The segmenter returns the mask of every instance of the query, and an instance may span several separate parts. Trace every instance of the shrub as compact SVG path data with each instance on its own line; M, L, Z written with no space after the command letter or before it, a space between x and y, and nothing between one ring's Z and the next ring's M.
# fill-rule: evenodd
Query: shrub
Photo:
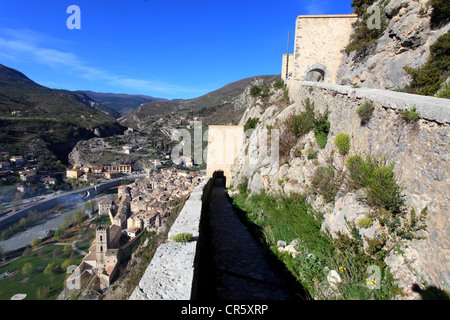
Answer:
M270 86L266 83L264 84L263 84L261 89L260 96L262 98L266 98L270 96Z
M320 116L314 123L314 130L316 141L320 147L321 149L325 148L327 142L328 136L330 129L330 121L326 118L328 117L328 113L326 112L325 114Z
M449 21L450 17L450 3L446 0L431 0L431 3L430 3L433 8L430 21L432 27L434 28L445 24Z
M246 132L247 130L256 128L256 126L259 120L259 118L249 118L246 122L244 126L244 131Z
M405 66L404 70L413 78L409 86L411 92L423 95L433 96L440 88L443 81L443 79L438 68L430 64L426 64L415 69Z
M418 121L420 117L420 113L418 112L417 111L415 106L410 109L407 109L402 111L401 116L406 122L414 122Z
M329 202L334 201L338 190L339 190L340 184L338 180L333 167L331 166L321 166L316 169L312 178L311 183L313 190L321 194L326 201Z
M193 239L193 237L192 233L182 233L178 234L173 237L173 241L178 242L186 243L192 241Z
M448 32L440 36L430 48L430 54L426 63L418 68L412 68L405 66L404 69L412 78L411 83L405 88L407 92L433 96L441 89L443 82L447 79L450 74L450 30Z
M369 29L368 24L368 20L371 16L366 10L376 1L372 0L354 0L351 5L355 10L359 17L357 21L353 23L353 31L350 37L349 44L346 46L345 51L348 55L351 52L355 51L357 55L363 57L367 55L372 47L376 44L378 40L383 33L387 25L386 19L386 15L381 15L381 28L377 28ZM382 12L384 11L380 10Z
M291 131L298 139L313 129L315 123L314 102L313 104L308 97L304 102L305 111L300 112L300 114L292 116L289 120L289 127Z
M307 158L308 160L317 159L318 153L318 152L311 149L309 151L308 149Z
M343 133L339 133L336 137L334 141L334 144L338 150L342 155L345 155L349 152L350 148L350 138L348 134Z
M371 219L367 217L360 218L357 222L358 227L365 229L366 229L372 226L373 222L372 219Z
M273 85L275 87L273 88L281 89L285 88L285 85L283 80L281 79L279 79L275 81Z
M298 139L312 130L314 130L316 140L320 147L324 148L326 144L328 135L330 130L330 123L328 120L328 110L322 115L320 115L316 118L314 110L314 102L313 104L308 97L303 104L306 110L297 115L292 116L289 121L289 127L292 132Z
M438 98L443 98L450 99L450 87L446 84L445 83L444 87L437 95Z
M253 85L250 90L250 94L251 96L256 98L257 97L261 94L261 90L262 91L260 87L256 85Z
M247 187L248 183L248 179L246 178L245 177L244 181L239 184L238 184L237 188L238 190L241 195L245 195L245 198L248 192L248 188Z
M357 16L361 16L364 14L368 7L372 5L375 1L376 0L353 0L351 4L351 5L354 9L355 13L359 15Z
M365 188L366 192L366 200L368 205L385 209L395 214L402 212L405 201L402 193L403 189L397 183L394 171L394 163L387 163L385 159L368 156L364 158L359 155L350 156L346 161L346 166L348 170L347 181L350 189L356 190Z
M361 120L361 125L368 124L372 116L373 112L375 108L373 102L369 102L371 101L367 102L366 102L359 106L357 110L356 111L359 116Z

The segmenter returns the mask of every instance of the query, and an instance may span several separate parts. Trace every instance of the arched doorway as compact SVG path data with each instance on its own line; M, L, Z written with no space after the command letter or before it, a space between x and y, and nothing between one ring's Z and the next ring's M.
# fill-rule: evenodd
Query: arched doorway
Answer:
M321 69L317 68L316 68L309 71L306 76L306 81L321 82L323 82L325 78L325 71Z

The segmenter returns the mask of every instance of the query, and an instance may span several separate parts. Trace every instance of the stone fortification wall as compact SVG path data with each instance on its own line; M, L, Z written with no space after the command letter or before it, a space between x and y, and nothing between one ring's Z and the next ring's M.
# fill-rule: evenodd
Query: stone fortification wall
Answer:
M356 21L358 15L350 14L348 15L321 15L299 16L296 21L294 55L293 79L298 80L309 80L316 81L321 77L321 81L328 83L336 83L336 73L340 65L343 56L342 51L348 43L350 35L352 31L352 22Z
M129 300L190 300L195 293L197 269L196 260L197 254L200 223L202 210L211 186L212 179L206 178L201 184L196 187L185 204L177 219L170 229L167 241L159 246L151 262L145 272L138 285L129 298ZM192 233L194 240L185 244L173 241L172 238L176 235L182 233Z
M233 126L213 125L208 127L207 175L208 177L212 177L216 171L223 171L226 178L226 186L229 186L231 179L231 168L233 164L245 137L244 133L243 126L239 125Z
M330 225L337 222L338 204L345 195L338 195L333 203L325 203L321 197L311 193L312 188L311 181L317 166L327 166L330 156L336 164L343 161L333 144L336 134L342 132L348 134L351 139L350 154L366 154L378 157L385 156L387 161L395 163L394 169L399 183L405 188L406 204L409 208L414 207L418 213L427 205L428 209L426 239L412 241L403 256L392 256L388 262L394 273L401 281L401 285L408 292L413 284L426 282L439 288L450 289L450 264L448 259L450 250L449 187L449 137L450 105L447 99L442 99L381 90L360 88L313 82L288 81L287 85L291 100L295 102L285 109L275 105L259 111L259 122L253 133L245 142L233 168L231 184L235 186L248 178L248 188L253 192L265 191L272 194L294 192L308 195L307 199L315 208L325 213L325 224ZM305 109L304 102L308 97L314 104L316 113L323 113L328 109L328 119L331 125L325 149L318 148L313 132L302 137L292 149L288 161L279 164L268 162L252 167L247 164L251 162L251 157L260 157L260 150L251 148L258 140L268 126L276 127L293 114L298 114ZM367 101L372 101L375 108L369 124L363 125L356 111L358 107ZM416 124L406 122L400 115L401 111L415 106L422 116ZM317 151L317 159L313 161L306 158L310 148Z

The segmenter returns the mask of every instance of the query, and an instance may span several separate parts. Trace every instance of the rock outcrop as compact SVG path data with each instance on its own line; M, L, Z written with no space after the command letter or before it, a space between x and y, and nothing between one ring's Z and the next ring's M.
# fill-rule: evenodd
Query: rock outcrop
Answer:
M434 30L430 27L430 17L432 10L429 0L410 1L404 0L392 0L385 6L385 11L388 18L388 24L372 53L361 59L354 51L345 57L337 73L338 84L347 85L359 85L365 87L387 89L404 88L411 80L411 76L402 68L407 67L416 68L426 62L430 52L429 47L435 42L438 37L447 32L450 28L449 24Z
M357 197L346 190L339 190L334 201L327 202L320 196L314 193L311 182L315 169L332 161L338 166L344 167L344 158L336 151L333 142L339 132L347 133L351 139L350 154L366 154L378 157L385 156L387 161L396 163L394 167L399 184L405 187L406 205L420 212L426 205L428 209L426 240L410 240L409 248L403 257L392 256L386 261L400 278L400 286L407 292L411 292L412 285L418 281L424 281L439 288L449 289L450 275L447 256L450 248L450 225L448 217L449 207L448 201L449 179L447 170L449 166L448 153L450 149L448 134L450 107L448 100L373 89L355 88L311 82L288 82L289 94L294 103L287 107L282 107L275 102L264 109L258 101L252 103L240 122L244 124L249 117L258 117L259 121L253 133L247 138L235 163L231 185L236 186L246 180L251 193L257 193L263 190L271 194L296 192L305 195L309 203L326 215L321 228L332 233L345 229L344 217L355 222L365 216L369 208L357 202ZM261 146L260 139L268 135L268 128L277 128L290 116L304 111L304 101L309 98L315 106L316 113L324 113L327 109L330 131L325 148L320 149L312 131L299 139L284 162L277 162L277 156ZM365 101L371 101L376 106L369 124L362 125L356 110ZM415 124L407 123L399 113L414 106L419 109L423 117ZM359 230L365 236L370 237L379 232L379 224ZM316 159L308 159L307 155L310 150L316 152ZM273 139L268 145L274 144Z

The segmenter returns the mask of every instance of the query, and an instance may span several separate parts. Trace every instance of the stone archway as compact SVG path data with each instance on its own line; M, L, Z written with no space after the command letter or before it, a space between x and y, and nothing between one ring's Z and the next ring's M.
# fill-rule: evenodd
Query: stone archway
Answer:
M306 81L323 82L324 82L325 76L325 71L319 68L316 68L309 71L306 76Z

